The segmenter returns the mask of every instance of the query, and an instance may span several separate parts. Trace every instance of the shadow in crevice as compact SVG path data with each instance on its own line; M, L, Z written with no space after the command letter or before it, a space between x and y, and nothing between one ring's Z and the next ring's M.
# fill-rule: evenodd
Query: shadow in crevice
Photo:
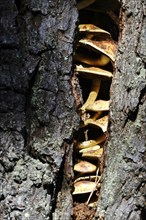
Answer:
M141 218L139 219L144 220L146 219L146 207L144 208L143 209L141 213Z

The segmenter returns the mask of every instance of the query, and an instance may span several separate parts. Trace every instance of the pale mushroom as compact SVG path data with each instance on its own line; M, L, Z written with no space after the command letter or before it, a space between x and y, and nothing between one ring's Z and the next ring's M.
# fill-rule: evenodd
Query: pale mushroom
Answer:
M105 55L100 53L100 54L96 52L95 54L94 52L94 55L92 51L92 55L90 53L86 52L76 51L76 53L73 58L75 61L91 65L92 66L104 66L110 62L110 58Z
M91 111L98 112L99 111L103 111L101 112L105 111L109 111L109 100L98 100L96 101L92 104L88 105L86 108L86 110Z
M101 81L100 79L97 79L92 81L92 85L91 90L86 101L83 105L79 110L79 112L80 110L82 114L85 113L86 109L87 106L94 103L98 95L100 87Z
M93 150L97 150L100 149L100 145L96 145L88 148L85 148L80 150L79 153L83 153L88 152Z
M79 194L83 194L93 192L91 191L96 190L96 183L95 182L83 180L83 181L76 182L74 185L74 188L73 195Z
M106 70L100 69L102 68L92 67L84 67L81 65L76 65L75 71L80 75L86 78L92 79L96 79L99 78L103 80L107 80L112 78L113 74L112 76L112 73Z
M101 128L103 132L106 132L107 131L108 123L108 116L105 116L95 121L93 119L92 121L90 120L88 124L89 125L93 127L97 127Z
M91 147L97 145L97 144L96 140L87 140L89 141L85 141L77 143L76 148L78 149L82 149Z
M91 201L88 205L88 207L95 208L97 207L97 199L96 197L95 201Z
M116 45L112 40L100 41L95 41L87 39L82 39L79 41L80 45L83 45L88 48L92 50L97 51L102 53L112 60L114 63L115 59Z
M74 165L74 171L82 173L92 173L96 171L97 167L93 164L89 162L85 161L80 161L80 162Z
M97 145L103 143L106 139L106 133L105 133L101 135L94 140L89 140L81 142L78 142L76 146L76 148L80 150L83 149L89 148Z
M81 124L80 122L80 127L84 127L90 124L92 124L92 122L97 120L98 118L99 120L100 115L101 117L102 111L99 111L95 113L91 118L86 118L88 119L82 120ZM88 110L87 107L86 110ZM93 104L94 104L94 103L93 102Z
M100 148L100 149L88 151L89 152L84 152L82 155L83 158L94 159L100 158L103 154L103 148Z
M74 180L74 183L78 182L82 180L95 181L97 179L101 179L101 176L93 175L89 175L91 176L82 176Z
M110 33L92 24L81 24L78 26L79 30L80 33L84 33L86 34L86 38L91 39L96 36L99 37L99 36L102 37L100 36L105 37L109 37L107 38L111 37Z

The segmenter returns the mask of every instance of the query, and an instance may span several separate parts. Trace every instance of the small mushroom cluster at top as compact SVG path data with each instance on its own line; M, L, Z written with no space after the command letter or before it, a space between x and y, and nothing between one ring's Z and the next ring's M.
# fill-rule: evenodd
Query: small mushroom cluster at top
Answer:
M115 60L116 43L112 39L110 33L92 24L80 24L78 28L80 37L74 57L75 65L75 73L78 77L87 79L87 83L90 79L91 84L91 88L86 101L78 110L81 120L80 130L83 131L87 130L89 132L90 128L95 129L96 135L95 139L90 139L87 134L82 136L86 138L82 141L77 141L75 144L75 150L76 154L74 168L75 175L73 195L78 195L89 194L87 203L92 206L92 203L89 202L92 196L91 195L96 193L100 187L100 182L101 174L99 170L99 161L102 156L103 158L103 144L105 143L107 136L108 121L109 103L109 87L108 90L108 99L102 99L102 95L105 92L100 90L106 90L104 82L109 81L109 85L111 83L112 73L112 65Z

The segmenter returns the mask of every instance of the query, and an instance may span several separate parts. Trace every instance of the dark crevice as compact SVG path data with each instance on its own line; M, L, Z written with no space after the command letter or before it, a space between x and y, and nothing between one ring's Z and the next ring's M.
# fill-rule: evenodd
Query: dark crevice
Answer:
M142 210L141 215L141 220L145 220L146 218L146 208L145 206Z
M27 143L29 147L28 141L29 142L31 127L31 122L32 114L31 103L32 93L32 89L36 81L36 79L37 75L40 62L40 60L39 60L32 74L32 76L29 82L29 87L26 97L26 104L25 108L26 116L26 135L25 146L27 146ZM31 151L28 146L28 154Z
M26 97L27 97L26 106L26 113L27 111L30 106L31 101L32 89L36 81L36 77L38 72L39 66L41 60L39 60L34 70L31 75L32 76L29 82L29 87Z
M141 91L141 93L139 97L139 101L136 107L135 111L129 111L129 112L126 119L123 127L125 127L126 123L127 125L128 120L132 121L133 123L136 119L138 114L139 109L139 105L141 105L146 99L146 87L144 87Z
M13 43L13 45L10 41L10 43L6 42L0 42L0 47L1 49L12 50L13 51L15 49L19 49L20 47L17 43Z
M55 179L55 185L53 190L52 199L52 209L50 213L51 213L50 220L54 219L53 218L53 214L55 211L57 203L57 200L58 194L61 190L63 181L64 171L65 155L65 153L62 159L62 162L59 170L57 174L57 177Z
M93 219L95 215L95 209L89 204L92 200L96 206L100 193L100 189L93 190L93 194L88 202L89 194L83 186L83 191L78 187L81 183L81 189L84 182L81 180L88 180L87 184L91 183L91 185L94 181L87 178L93 175L97 175L102 176L104 163L104 154L99 155L99 158L92 157L92 151L85 156L83 154L80 150L83 146L86 141L98 140L99 137L105 137L105 139L99 143L100 149L102 151L107 143L105 132L109 132L105 129L105 130L98 125L98 119L102 121L104 116L108 118L109 110L102 111L89 109L83 106L83 108L77 108L77 113L79 114L81 121L80 127L74 135L74 146L73 161L74 165L78 165L80 161L84 164L86 162L90 162L93 166L95 165L98 172L86 173L86 171L82 173L74 168L74 180L76 180L73 184L73 214L74 212L73 218L78 220L81 219ZM93 32L91 35L87 32L81 31L80 26L75 40L85 39L88 43L88 39L100 45L103 41L107 43L116 41L115 44L117 44L119 33L119 18L118 20L119 14L120 6L119 4L116 8L114 4L119 2L115 1L108 1L109 7L107 7L107 0L102 1L96 1L87 8L83 8L83 10L79 10L79 24L87 24L88 29L92 28L88 24L94 25L104 30L109 32L111 36L104 36L99 34L98 36ZM113 62L107 62L104 64L97 64L88 60L94 61L94 57L97 60L101 58L101 53L97 52L97 51L79 44L76 41L76 49L74 57L74 65L82 65L82 68L95 67L112 72L113 72L115 68ZM98 79L98 76L93 79L93 77L90 77L90 71L88 75L80 74L80 69L77 73L78 81L78 86L81 91L81 95L79 98L77 93L77 101L79 101L88 104L87 99L90 103L90 98L88 99L91 90L94 80ZM102 79L99 87L99 91L96 97L94 97L94 102L101 100L104 102L110 100L110 88L112 80L104 80ZM86 56L84 61L84 53ZM95 113L98 111L99 115ZM97 146L93 144L93 147ZM87 144L88 148L90 146Z
M19 11L21 7L21 0L15 0L15 4L18 10Z
M51 51L52 48L50 47L48 48L47 48L43 50L39 51L35 53L34 52L29 50L29 54L31 55L38 56L42 57L40 56L46 52Z
M134 112L130 111L128 115L128 120L132 121L133 122L136 120L138 112L139 106L138 104L137 107L135 111Z
M146 85L143 90L142 88L141 94L139 99L139 103L142 104L146 99Z

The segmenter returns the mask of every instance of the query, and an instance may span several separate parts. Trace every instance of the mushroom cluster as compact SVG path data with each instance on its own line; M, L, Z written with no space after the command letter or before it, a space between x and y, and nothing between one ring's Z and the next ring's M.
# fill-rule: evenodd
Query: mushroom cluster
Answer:
M80 40L78 42L76 50L74 57L75 65L75 75L80 79L84 79L84 82L88 84L88 81L90 81L90 90L84 103L77 111L80 116L81 120L80 128L78 134L82 137L82 141L76 139L75 148L75 155L74 170L75 174L74 187L73 195L79 196L80 195L87 194L88 198L86 203L90 206L94 205L91 203L93 195L96 198L95 203L97 200L97 196L100 186L101 173L100 166L101 158L103 158L103 147L105 142L107 138L108 118L109 106L109 90L111 82L112 77L113 63L115 61L115 57L116 45L111 36L110 33L92 24L80 24L78 28ZM108 81L108 92L106 87ZM83 89L83 93L88 92ZM104 94L108 93L108 97Z

